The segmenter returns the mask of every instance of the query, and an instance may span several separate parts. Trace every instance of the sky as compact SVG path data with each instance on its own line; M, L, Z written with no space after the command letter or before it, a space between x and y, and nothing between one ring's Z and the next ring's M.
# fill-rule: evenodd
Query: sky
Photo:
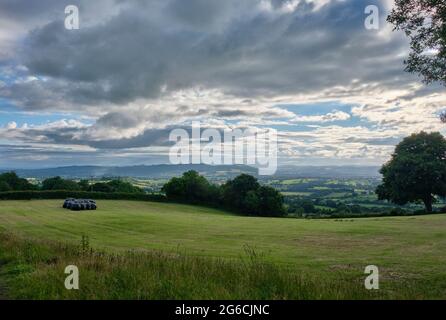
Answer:
M422 130L446 133L445 126L438 120L438 114L446 108L446 88L438 84L423 85L419 76L404 72L404 61L409 51L408 40L402 32L394 30L385 20L393 4L393 0L154 0L150 1L136 0L38 0L1 0L0 5L0 168L34 168L73 165L126 165L168 163L169 133L176 128L188 128L193 121L200 121L202 128L228 129L241 128L272 128L278 131L278 165L380 165L388 160L395 146L403 137ZM79 9L79 29L67 30L64 25L66 5L76 5ZM379 9L379 29L365 28L365 7L375 4Z

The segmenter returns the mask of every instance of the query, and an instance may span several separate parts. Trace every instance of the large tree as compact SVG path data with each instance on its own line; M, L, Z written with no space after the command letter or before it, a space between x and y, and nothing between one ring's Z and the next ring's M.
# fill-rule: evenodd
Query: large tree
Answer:
M245 214L260 216L281 216L285 215L285 210L283 204L283 196L274 188L267 186L261 186L255 177L247 174L241 174L232 180L228 180L222 187L222 195L224 204L228 207L236 210Z
M269 186L261 186L255 177L245 174L240 175L220 186L208 182L206 178L200 175L195 171L189 171L184 173L182 177L175 177L171 179L163 186L162 191L166 193L167 198L171 200L190 203L223 206L229 209L246 215L267 216L281 216L285 215L283 203L284 199L280 192Z
M207 180L207 179L194 170L191 170L183 173L182 177L175 177L170 180L163 186L162 191L165 192L168 198L176 201L180 201L192 203L205 203L213 201L215 197L213 193L215 189Z
M249 191L256 192L260 186L256 178L250 175L246 174L241 174L233 179L226 182L222 187L223 200L226 206L236 208L243 211L252 209L254 210L253 202L258 202L253 198L254 194L252 194L247 198ZM249 204L245 202L248 200Z
M76 191L80 190L80 187L75 181L69 180L64 179L58 176L56 177L48 178L43 181L42 184L42 190L65 190Z
M392 11L387 20L394 25L396 30L403 30L410 40L411 50L408 58L405 62L407 71L421 74L427 84L434 81L438 81L446 85L446 0L395 0L395 6Z
M380 200L389 200L397 204L403 205L409 202L416 202L421 201L425 204L426 211L431 212L435 196L446 196L446 139L439 133L431 133L421 132L407 137L397 145L390 161L381 168L380 172L383 176L383 180L382 184L378 186L376 192Z
M5 172L7 173L0 174L0 186L1 184L0 190L3 191L7 191L12 190L16 191L27 190L35 190L36 186L33 185L23 178L19 178L15 172Z

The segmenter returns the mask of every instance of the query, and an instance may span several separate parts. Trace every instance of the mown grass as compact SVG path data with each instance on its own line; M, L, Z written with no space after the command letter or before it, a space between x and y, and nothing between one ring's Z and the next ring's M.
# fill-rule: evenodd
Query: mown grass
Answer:
M313 220L241 217L218 210L184 205L129 201L100 201L98 211L71 212L60 208L61 201L53 200L36 201L0 201L0 229L20 236L15 241L1 239L0 260L9 260L8 264L0 268L0 290L2 279L8 278L9 295L19 298L191 298L240 298L255 299L264 297L281 299L314 298L387 298L446 299L446 215L326 220ZM81 289L78 293L68 291L63 288L64 269L67 264L78 264L82 268ZM380 275L380 290L372 293L364 289L364 267L371 264L379 266ZM76 248L83 234L88 235L92 246L97 249L93 258L65 248ZM251 248L261 256L261 267L247 268L246 248ZM32 259L35 250L40 253ZM199 283L194 287L193 283L197 278ZM133 286L125 287L127 282Z
M337 271L337 281L327 278L303 273L266 262L250 248L246 248L246 254L241 260L229 260L187 256L183 254L168 254L161 252L129 252L114 254L96 251L88 247L49 241L41 241L25 239L3 231L0 235L0 248L1 274L7 286L8 297L14 299L345 299L382 298L381 293L364 290L360 278L354 279ZM67 290L64 286L65 277L64 270L67 265L75 265L79 268L80 290Z

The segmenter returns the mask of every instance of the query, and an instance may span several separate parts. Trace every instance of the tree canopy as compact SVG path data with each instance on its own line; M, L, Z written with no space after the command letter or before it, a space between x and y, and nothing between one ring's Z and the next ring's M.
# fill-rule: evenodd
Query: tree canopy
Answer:
M246 174L242 174L220 186L212 184L204 177L200 175L195 171L189 171L184 173L182 177L175 177L165 184L162 189L166 194L167 198L171 200L190 203L222 206L229 209L243 214L263 216L281 216L285 214L282 195L276 190L268 186L261 186L255 177Z
M395 6L387 20L394 25L396 30L403 30L410 40L411 51L408 58L405 62L406 66L406 71L411 72L418 73L423 76L424 82L429 83L438 81L446 86L446 2L443 0L395 0Z
M206 178L200 175L194 169L186 172L179 178L175 177L173 178L163 186L162 191L165 192L167 197L172 200L190 203L210 203L218 200L218 195L214 194L218 191L208 182Z
M75 181L69 180L64 179L58 176L56 177L46 179L42 182L42 186L41 189L44 190L61 190L76 191L80 190L80 187Z
M435 196L446 196L446 139L439 133L431 133L421 132L407 137L397 145L390 161L381 168L380 172L383 176L383 183L377 187L376 192L380 200L389 200L397 204L402 205L411 202L423 201L427 212L431 212Z
M33 184L29 183L27 179L19 178L15 172L5 172L7 173L0 174L0 191L17 191L30 190L34 190L37 188Z
M260 186L256 178L250 175L246 174L241 174L232 180L228 180L222 187L223 199L225 203L228 207L232 207L237 208L243 210L252 210L253 208L252 204L247 205L247 197L250 192L255 192ZM251 198L254 196L252 194L248 196Z

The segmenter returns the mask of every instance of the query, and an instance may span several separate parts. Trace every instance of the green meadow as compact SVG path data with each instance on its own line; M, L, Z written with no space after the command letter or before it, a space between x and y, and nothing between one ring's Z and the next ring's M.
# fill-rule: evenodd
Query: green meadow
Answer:
M246 217L204 207L165 203L102 200L98 202L98 210L74 212L61 208L62 200L33 200L29 201L0 201L0 292L7 297L39 299L71 298L80 299L124 298L159 299L214 299L339 299L390 298L403 299L446 298L446 214L418 216L347 219L307 219ZM69 264L79 265L80 270L81 290L69 291L63 287L64 267ZM380 289L372 292L364 288L364 270L367 265L377 265L380 273ZM88 238L88 244L80 245L82 237Z

